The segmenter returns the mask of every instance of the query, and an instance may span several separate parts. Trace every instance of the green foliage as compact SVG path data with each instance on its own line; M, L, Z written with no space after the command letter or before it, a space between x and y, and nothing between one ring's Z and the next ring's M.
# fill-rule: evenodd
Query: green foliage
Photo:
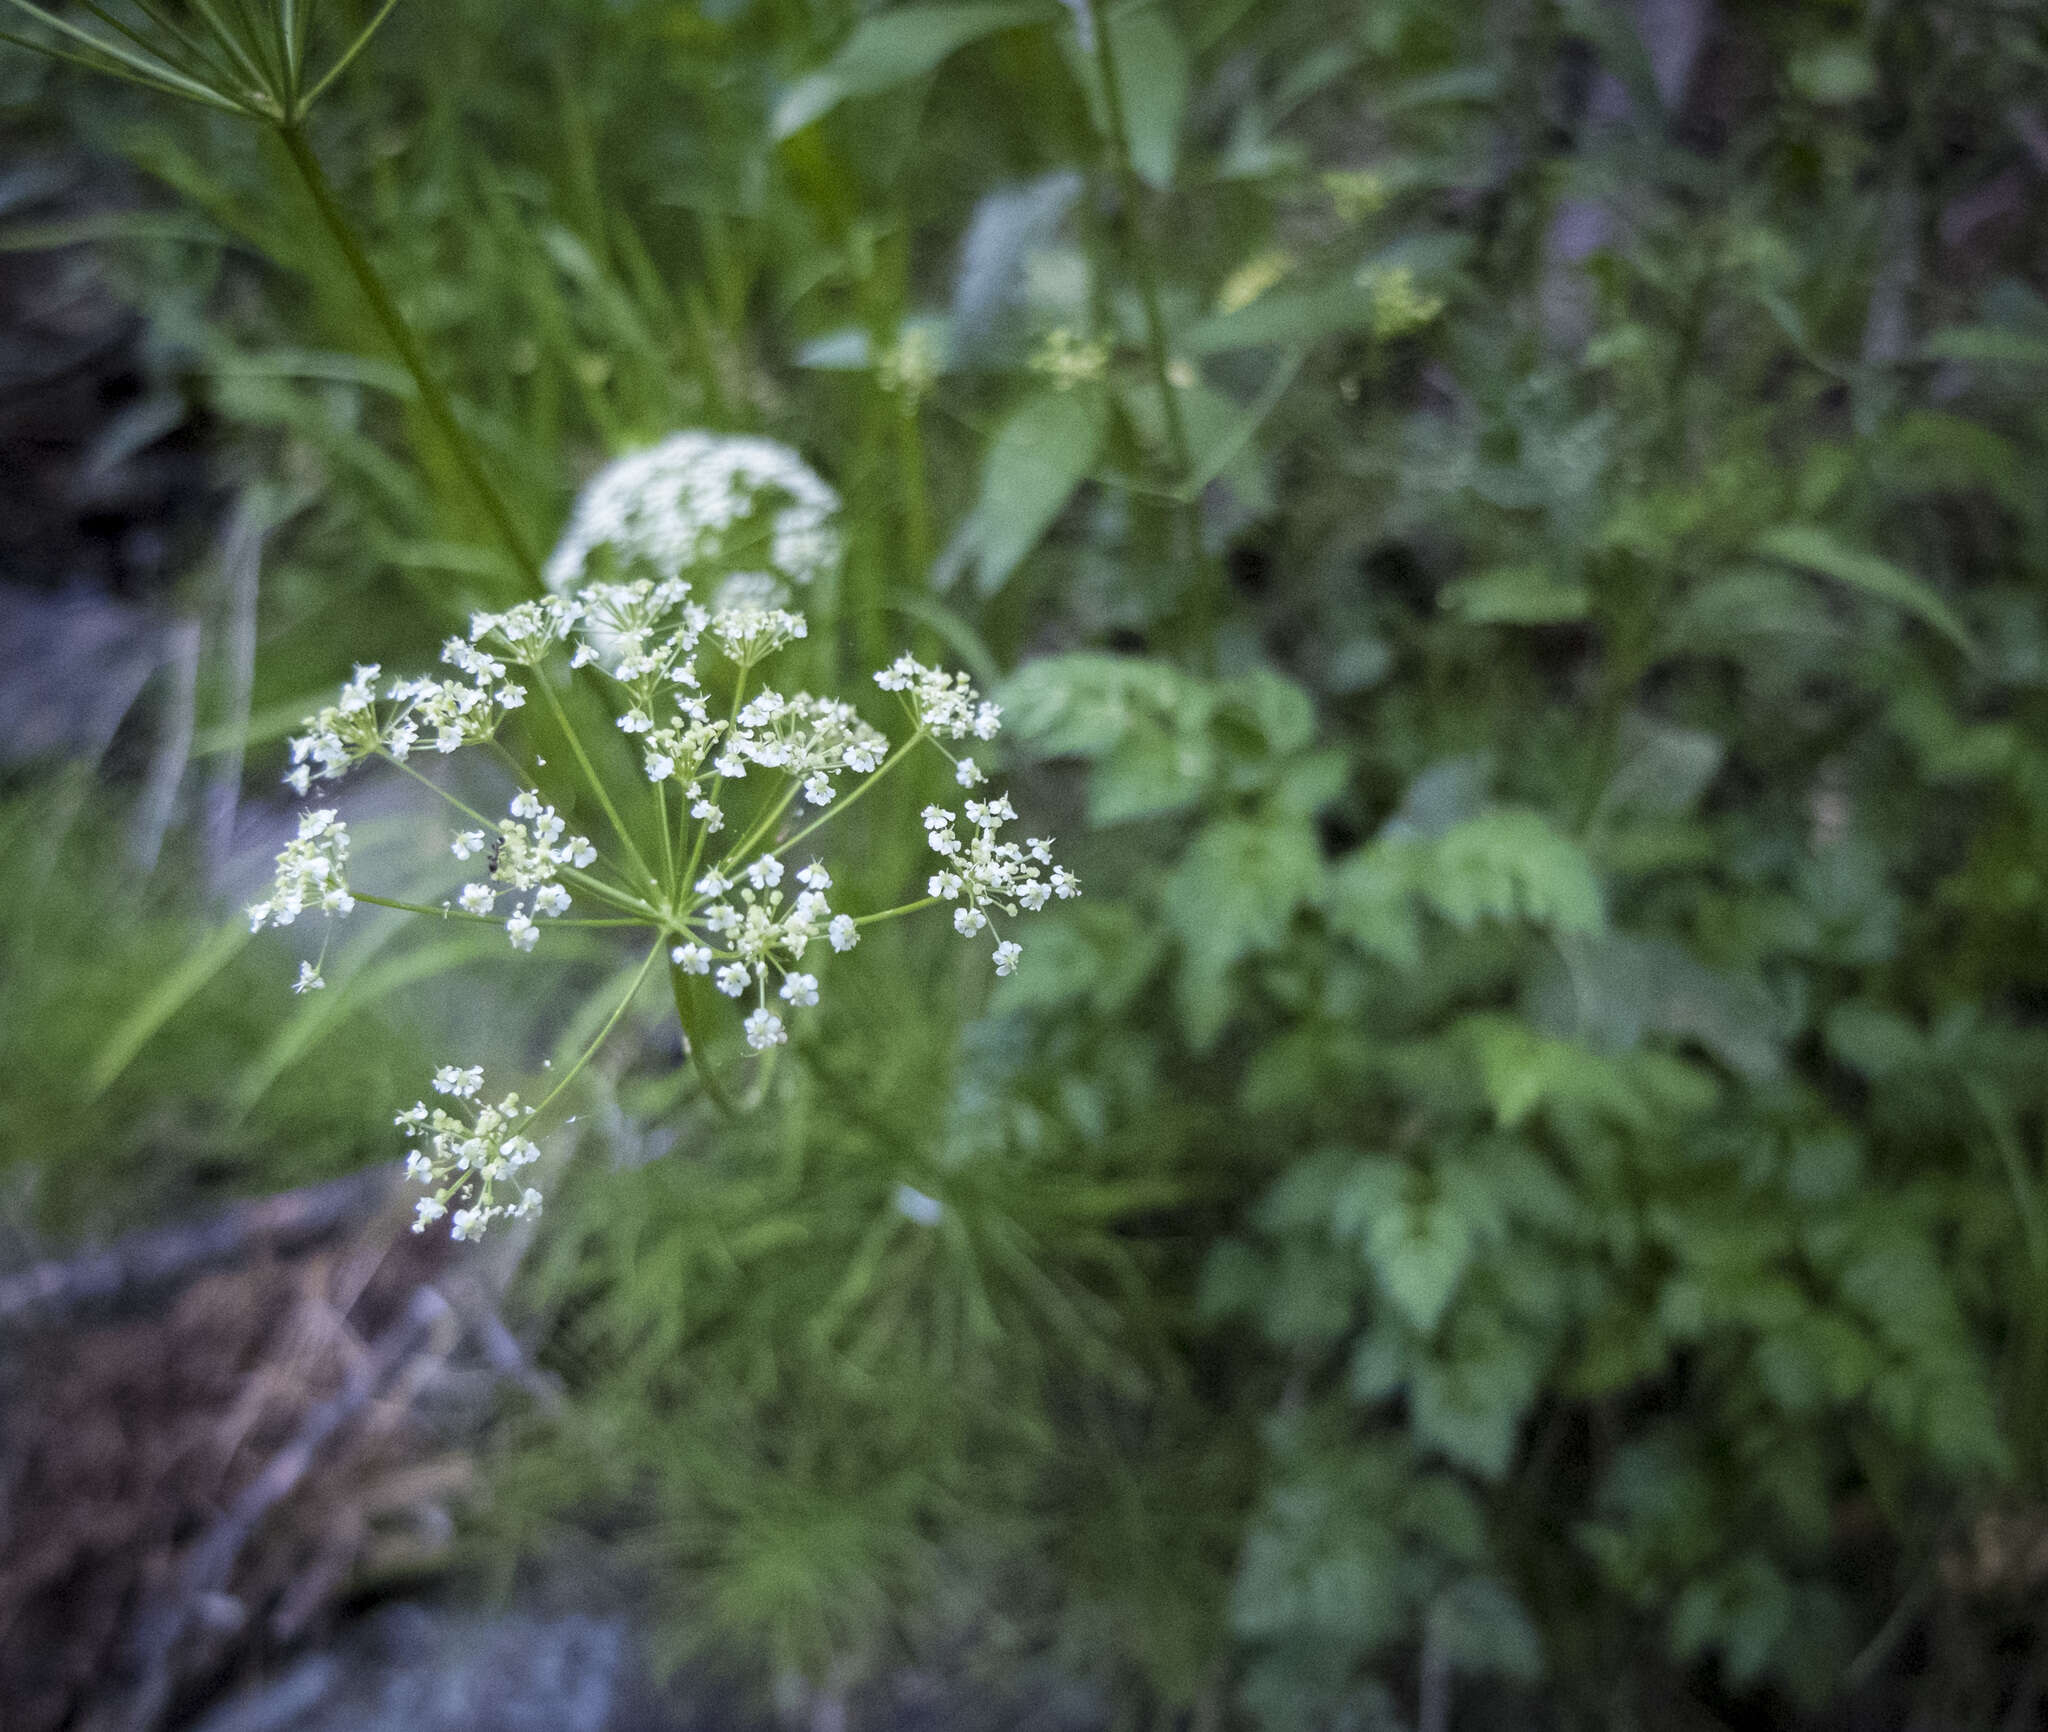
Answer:
M1447 1689L1459 1724L1676 1725L1699 1703L1779 1724L1925 1652L1929 1674L1980 1677L1997 1645L1948 1589L1956 1535L1990 1506L2048 1499L2048 1037L2048 534L2041 217L2007 126L2048 66L2036 8L1994 4L1714 8L1714 75L1660 95L1647 46L1614 8L1181 0L1093 7L1115 64L1055 5L492 5L400 8L320 114L337 182L536 541L595 459L686 422L769 430L803 448L847 496L851 559L806 651L843 671L922 633L1002 670L1016 786L1056 811L1089 892L1045 916L1019 974L980 999L936 951L880 934L842 964L860 988L738 1130L683 1112L661 1049L622 1073L548 1222L527 1296L571 1403L506 1449L495 1520L533 1549L570 1521L618 1525L669 1584L679 1635L840 1684L944 1633L1059 1655L1128 1707L1299 1728L1412 1724ZM258 722L369 654L414 661L461 608L517 581L275 159L242 138L86 114L269 268L137 240L136 292L194 356L239 462L304 484L266 581ZM94 1135L172 1099L239 1014L233 960L120 1069ZM137 923L135 960L86 974L61 1065L86 1066L210 930ZM278 1124L263 1150L350 1148L369 1040L338 1043L335 1117ZM882 840L864 868L891 894L929 868ZM2022 1698L1990 1685L1947 1723L1989 1724ZM68 1123L39 1082L24 1123Z

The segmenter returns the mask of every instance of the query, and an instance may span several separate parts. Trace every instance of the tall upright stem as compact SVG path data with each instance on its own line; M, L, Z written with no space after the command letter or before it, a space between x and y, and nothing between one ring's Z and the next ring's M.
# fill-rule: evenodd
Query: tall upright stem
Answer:
M1107 4L1090 5L1095 53L1110 128L1116 168L1145 320L1149 361L1162 406L1170 454L1176 470L1176 482L1184 484L1192 471L1191 451L1176 391L1171 383L1168 342L1158 289L1156 263L1143 222L1140 185L1134 165Z
M329 234L337 246L384 333L415 382L423 406L511 558L533 591L543 587L538 560L502 495L485 470L474 441L462 427L415 336L358 239L341 207L300 123L288 121L275 127Z

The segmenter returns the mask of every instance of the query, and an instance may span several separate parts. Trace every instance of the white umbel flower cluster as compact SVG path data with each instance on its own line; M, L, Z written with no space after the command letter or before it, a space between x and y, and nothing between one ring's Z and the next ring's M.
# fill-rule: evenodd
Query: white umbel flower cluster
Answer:
M706 1090L721 1099L699 1021L728 998L745 1048L765 1056L786 1043L824 996L831 958L858 947L865 926L945 901L960 934L987 945L997 976L1015 972L1024 947L999 925L1079 892L1045 839L1003 840L1016 815L1006 794L925 810L925 837L939 859L925 898L862 914L834 904L844 893L809 842L920 746L943 757L961 789L982 791L988 771L956 746L995 739L1002 714L964 675L901 657L873 677L901 706L895 740L842 699L779 687L760 673L775 651L806 636L806 620L775 597L820 575L838 556L831 492L781 446L684 434L605 473L586 495L551 571L569 590L477 615L441 652L454 677L386 680L379 666L363 665L293 741L289 783L302 792L372 758L400 766L463 813L449 850L468 872L435 907L362 892L362 900L417 914L499 926L516 951L532 951L546 926L638 928L648 948L633 985L589 1048L538 1107L478 1104L480 1073L445 1066L434 1082L447 1104L414 1106L398 1122L417 1136L407 1166L429 1189L417 1225L447 1217L457 1237L473 1237L499 1216L529 1214L540 1198L511 1182L536 1152L528 1127L569 1085L664 957L692 1057L706 1064ZM347 829L333 810L306 812L268 899L249 910L253 925L288 925L308 908L345 914L357 898L346 883ZM410 761L426 745L443 752L487 741L520 777L505 817L491 818L454 799ZM766 526L768 590L704 606L691 575L729 581L744 533ZM603 714L618 734L592 741L592 717ZM321 985L317 962L301 969L300 991ZM615 575L591 575L603 544ZM617 735L631 748L622 775Z
M299 914L310 909L329 915L348 915L356 904L346 882L345 869L350 847L347 825L332 808L301 813L295 839L277 856L272 895L246 909L252 932L268 926L283 927L293 924ZM298 990L305 991L318 981L317 971L309 978L302 973Z
M447 1216L452 1238L473 1240L496 1218L525 1218L540 1209L540 1192L519 1182L517 1175L539 1158L539 1149L525 1130L537 1111L510 1093L494 1104L479 1100L483 1081L480 1067L441 1066L432 1080L433 1091L451 1100L455 1109L422 1101L396 1116L395 1123L417 1141L406 1157L406 1176L426 1186L427 1194L416 1201L413 1232Z
M358 762L376 755L404 763L423 739L442 755L492 738L506 715L526 703L526 687L510 679L505 661L458 637L445 643L441 659L467 678L448 680L426 677L391 682L381 703L374 688L381 671L379 664L358 665L338 702L304 721L303 732L289 741L292 767L285 780L298 794L307 795L314 780L337 780Z
M593 577L669 579L718 569L728 575L718 599L726 605L769 607L836 569L841 555L837 495L789 448L768 439L687 431L613 462L587 484L546 570L547 585L558 593L574 593Z
M969 938L988 928L998 941L992 957L998 975L1007 976L1016 971L1023 947L1015 941L1002 940L992 925L995 912L1014 918L1021 911L1038 912L1053 898L1070 899L1079 894L1079 880L1065 868L1052 863L1051 838L1029 838L1022 844L998 840L1000 830L1017 816L1006 794L991 801L966 801L963 813L970 833L960 833L960 816L945 807L927 806L922 815L928 844L944 863L927 881L930 897L959 904L952 917L956 930Z

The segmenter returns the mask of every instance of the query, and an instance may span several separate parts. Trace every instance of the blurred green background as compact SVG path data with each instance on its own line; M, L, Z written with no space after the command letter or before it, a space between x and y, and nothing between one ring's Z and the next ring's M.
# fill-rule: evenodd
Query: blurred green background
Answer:
M1006 781L1088 886L1029 932L1024 972L994 986L948 931L895 926L853 955L761 1110L733 1126L701 1110L658 1019L605 1061L510 1304L567 1405L499 1422L464 1554L502 1579L574 1542L629 1557L659 1609L663 1649L838 1693L934 1654L1090 1680L1119 1728L2033 1726L2048 1695L2048 23L2035 0L989 0L862 7L826 0L404 0L311 116L309 139L530 545L545 549L596 466L681 426L767 433L796 447L845 495L849 559L806 653L849 696L903 647L965 666L1006 704ZM258 126L0 47L0 725L0 1251L10 1260L395 1156L390 1118L449 1050L518 1070L588 1035L622 960L594 938L535 957L359 919L338 935L325 996L289 998L293 951L233 920L289 824L282 738L359 660L424 669L443 635L523 582L276 141ZM861 870L893 897L921 873L914 787L865 821ZM421 873L397 803L358 819L391 874ZM326 25L343 44L372 8L337 2Z

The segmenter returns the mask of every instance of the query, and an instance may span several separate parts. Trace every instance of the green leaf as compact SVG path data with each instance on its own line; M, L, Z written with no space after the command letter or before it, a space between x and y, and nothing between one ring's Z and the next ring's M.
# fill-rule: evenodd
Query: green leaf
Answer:
M1210 741L1203 732L1171 731L1155 723L1142 723L1134 727L1100 763L1090 780L1088 808L1091 825L1104 826L1185 810L1199 798L1214 774L1216 754Z
M1563 579L1543 565L1493 568L1456 582L1443 593L1444 604L1456 616L1470 623L1541 625L1562 623L1584 619L1590 611L1590 595L1583 584Z
M863 19L827 65L789 88L776 106L771 133L778 142L800 131L849 98L874 95L930 73L957 50L990 34L1045 20L1049 8L1030 3L957 3L910 5Z
M997 691L1007 734L1027 740L1045 756L1099 757L1117 746L1133 728L1146 722L1171 723L1183 730L1199 727L1207 718L1210 700L1202 685L1159 661L1089 651L1036 658L1023 664Z
M1410 841L1396 838L1377 842L1346 857L1331 874L1329 910L1332 927L1367 952L1401 971L1420 967L1422 932L1416 893L1427 853Z
M1927 358L1996 367L2048 367L2048 337L1992 326L1947 327L1930 334L1922 348Z
M1535 811L1499 807L1451 827L1434 846L1432 869L1424 875L1421 888L1430 905L1459 928L1469 930L1484 919L1525 920L1563 934L1600 932L1606 923L1600 886L1584 851Z
M1230 818L1204 828L1164 887L1167 920L1183 947L1182 1008L1191 1041L1203 1047L1219 1033L1228 1011L1223 978L1233 964L1248 955L1278 946L1298 910L1321 900L1326 878L1319 840L1310 823L1296 819L1267 822Z
M1790 524L1768 531L1756 544L1759 553L1830 578L1899 608L1941 633L1966 653L1975 656L1976 649L1963 623L1935 591L1921 579L1882 557L1845 546L1818 526Z
M1420 1333L1432 1332L1455 1293L1472 1258L1474 1246L1470 1223L1443 1197L1424 1201L1408 1199L1374 1215L1367 1227L1365 1251L1387 1295Z
M1153 2L1138 8L1117 8L1108 16L1134 170L1148 185L1163 191L1172 185L1190 83L1190 57L1165 6Z
M1523 1683L1533 1683L1542 1673L1541 1643L1529 1616L1506 1588L1490 1578L1474 1577L1454 1583L1431 1605L1427 1621L1431 1644L1462 1672L1503 1675Z
M85 1079L90 1098L104 1093L152 1038L193 996L203 989L248 943L251 935L246 925L239 919L218 932L152 988L116 1027L95 1057Z
M1242 309L1202 319L1182 332L1176 346L1191 355L1199 356L1274 345L1305 347L1336 333L1370 328L1373 315L1373 294L1347 276L1341 283L1272 291Z
M1079 388L1070 390L1045 389L1029 397L1009 414L990 445L984 461L979 509L980 529L979 558L980 588L985 595L996 592L1038 542L1096 464L1108 426L1107 399L1097 390Z

